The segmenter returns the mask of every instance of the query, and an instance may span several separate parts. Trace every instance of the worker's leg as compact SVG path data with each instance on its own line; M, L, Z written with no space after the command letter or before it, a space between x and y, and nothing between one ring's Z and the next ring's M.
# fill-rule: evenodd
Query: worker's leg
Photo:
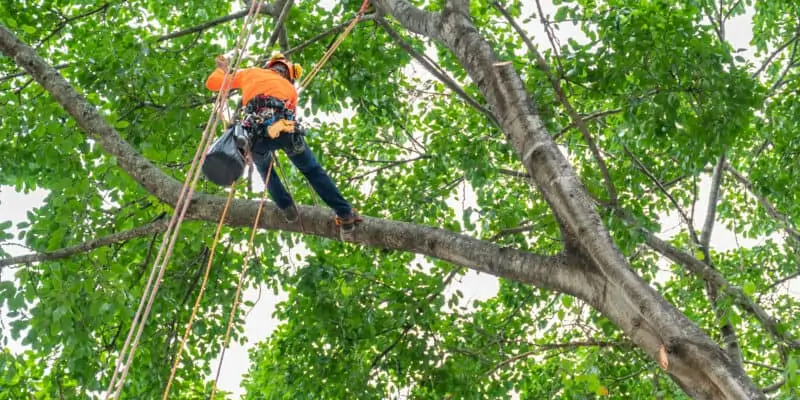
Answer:
M298 141L296 145L286 149L285 150L291 161L308 180L312 187L328 206L333 209L340 218L345 219L354 217L352 207L344 198L332 180L316 159L314 155L306 144L302 141L302 137L297 137Z
M276 172L276 166L274 163L270 171L270 176L267 185L267 189L272 199L280 209L286 209L291 206L293 206L293 200L281 182ZM266 177L272 155L270 151L268 151L264 154L260 154L255 152L252 153L254 163L262 179L263 183Z

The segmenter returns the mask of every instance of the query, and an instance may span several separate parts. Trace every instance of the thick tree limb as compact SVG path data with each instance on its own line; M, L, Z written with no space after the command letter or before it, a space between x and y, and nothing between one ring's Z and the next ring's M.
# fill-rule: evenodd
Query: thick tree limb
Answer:
M560 81L552 72L547 62L538 50L526 33L500 4L495 1L493 5L507 20L510 24L520 36L528 48L529 52L535 56L538 65L546 74L559 100L567 111L572 121L578 128L591 151L600 169L609 197L611 204L617 204L617 192L606 163L600 152L594 139L590 133L585 121L572 105L562 87Z
M454 54L478 88L497 119L510 144L554 213L566 240L568 257L573 257L586 268L577 275L594 276L593 287L577 287L580 292L573 293L604 314L654 360L660 360L665 348L669 356L668 373L687 394L698 399L739 399L764 398L763 394L746 374L700 329L660 295L631 269L626 259L613 242L588 193L571 165L551 139L518 73L510 63L500 61L489 43L485 40L466 14L460 13L433 14L420 11L405 0L374 0L375 5L390 14L408 29L440 41Z
M373 247L412 252L437 258L493 275L569 293L576 293L582 285L592 286L579 274L574 273L581 266L564 256L542 256L504 247L448 231L414 224L385 220L364 216L364 221L353 234L352 242ZM27 70L75 119L80 127L102 146L104 150L116 157L118 165L149 192L168 204L175 204L182 184L165 174L140 155L101 117L96 109L26 45L18 40L12 33L0 25L0 51L14 58L15 62ZM334 222L332 212L326 208L299 206L299 212L306 228L303 233L340 240L338 229ZM222 197L196 192L186 218L210 221L217 221L226 199ZM259 203L249 200L234 200L229 213L228 225L235 227L251 227ZM286 223L277 208L271 202L266 204L258 225L260 228L301 232L300 225Z
M781 214L772 204L767 198L757 193L753 184L742 174L728 163L726 163L725 168L734 178L738 182L753 195L762 206L769 216L780 222L787 234L794 238L796 240L800 241L800 232L785 215Z
M12 265L53 260L69 257L76 254L89 252L97 248L107 246L116 243L127 241L142 236L159 233L166 230L169 220L162 219L133 229L113 234L100 238L88 241L81 244L49 252L23 255L4 259L0 259L0 268Z

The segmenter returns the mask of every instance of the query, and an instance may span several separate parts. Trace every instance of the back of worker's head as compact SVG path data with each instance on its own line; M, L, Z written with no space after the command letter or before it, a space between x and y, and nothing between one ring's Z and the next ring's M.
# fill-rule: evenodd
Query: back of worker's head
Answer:
M266 66L266 68L277 72L286 79L293 83L294 81L302 76L303 70L300 65L289 62L280 52L271 57Z

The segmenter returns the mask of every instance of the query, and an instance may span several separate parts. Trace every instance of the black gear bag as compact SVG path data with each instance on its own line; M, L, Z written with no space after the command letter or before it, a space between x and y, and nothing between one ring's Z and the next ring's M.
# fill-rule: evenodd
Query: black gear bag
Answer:
M232 183L243 175L246 165L244 157L238 147L237 144L235 128L242 129L238 124L229 128L211 147L206 155L205 161L202 166L202 173L212 182L221 186L230 186Z

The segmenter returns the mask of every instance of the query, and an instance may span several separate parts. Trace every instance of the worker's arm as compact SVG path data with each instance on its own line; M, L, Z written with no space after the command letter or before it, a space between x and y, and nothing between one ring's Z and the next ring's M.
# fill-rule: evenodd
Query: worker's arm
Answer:
M212 73L206 80L206 86L209 90L216 91L222 90L221 89L226 72L219 68L216 68ZM241 89L241 75L243 71L237 71L232 78L228 76L228 83L230 83L229 89Z
M216 91L221 90L225 75L229 68L227 58L223 56L217 56L216 63L217 67L207 79L206 82L206 86L209 90ZM237 71L232 77L228 77L229 89L237 89L241 88L241 75L243 71Z

